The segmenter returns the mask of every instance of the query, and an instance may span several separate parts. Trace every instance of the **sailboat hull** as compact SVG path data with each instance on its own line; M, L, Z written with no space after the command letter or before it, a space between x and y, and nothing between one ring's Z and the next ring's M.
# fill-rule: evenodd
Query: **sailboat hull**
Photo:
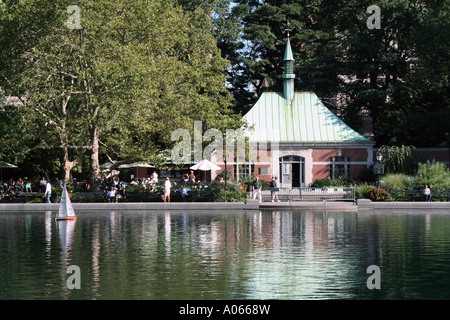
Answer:
M62 218L57 217L56 220L73 220L71 221L77 220L77 217L60 217Z

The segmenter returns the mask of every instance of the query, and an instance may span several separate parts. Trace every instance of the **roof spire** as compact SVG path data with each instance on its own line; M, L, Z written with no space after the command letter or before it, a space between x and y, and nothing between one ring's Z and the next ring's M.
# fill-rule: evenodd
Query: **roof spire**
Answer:
M283 62L284 62L283 85L283 92L285 100L292 100L294 96L295 89L294 88L294 81L295 77L294 70L294 66L293 64L294 60L290 43L290 23L288 20L287 24L287 28L285 30L287 33L288 38L287 39L284 57Z
M291 21L287 20L287 28L285 30L287 33L288 40L290 38L290 34L289 32L291 31L290 26L290 22Z

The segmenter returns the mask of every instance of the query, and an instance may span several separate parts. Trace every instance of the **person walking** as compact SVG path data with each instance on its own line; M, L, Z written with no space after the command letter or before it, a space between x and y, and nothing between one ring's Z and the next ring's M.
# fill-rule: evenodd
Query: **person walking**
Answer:
M257 195L259 199L259 203L263 202L262 201L262 196L261 192L262 188L262 183L260 182L258 177L256 177L256 180L254 184L253 185L253 200L254 198L255 200Z
M428 185L425 185L424 193L425 197L425 201L427 202L431 202L432 196L430 188L429 189Z
M274 201L276 197L277 202L281 202L280 201L278 197L278 186L277 177L272 177L271 184L270 182L271 190L271 202L275 202Z
M45 182L45 187L46 187L44 196L46 200L47 203L51 203L51 185L50 180Z

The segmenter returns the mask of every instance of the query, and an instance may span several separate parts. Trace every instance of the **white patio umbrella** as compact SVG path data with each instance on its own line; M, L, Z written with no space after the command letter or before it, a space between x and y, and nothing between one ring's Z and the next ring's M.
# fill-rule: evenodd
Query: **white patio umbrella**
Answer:
M205 159L190 167L190 169L195 170L209 171L210 170L220 170L221 168L213 163L206 159Z
M118 166L118 168L154 168L156 167L152 165L147 163L133 163L129 164L123 164Z
M12 164L7 163L3 161L0 161L0 181L2 181L3 180L2 175L2 169L5 168L18 168L18 167Z
M116 167L120 169L129 168L145 167L148 168L155 168L155 166L147 163L142 163L136 162L134 163L124 164L120 164L120 165ZM112 162L107 162L99 166L102 168L105 169L109 169L112 165L116 163L118 161L114 161L111 163Z
M99 166L103 169L108 169L117 161L113 161L113 163L109 162L107 162L103 164L102 164Z

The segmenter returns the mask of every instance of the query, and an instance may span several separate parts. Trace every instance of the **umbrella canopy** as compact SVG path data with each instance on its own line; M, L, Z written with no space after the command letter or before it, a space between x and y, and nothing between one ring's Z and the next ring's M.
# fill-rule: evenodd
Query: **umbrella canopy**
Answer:
M3 161L0 161L0 168L18 168L18 167L12 164L7 163Z
M132 168L143 167L150 168L154 168L156 167L152 165L147 163L132 163L130 164L122 164L117 167L117 168L121 169L128 168ZM109 169L116 161L112 162L114 163L108 162L101 165L99 166L104 169Z
M119 165L118 169L119 168L150 168L154 168L156 167L152 165L147 163L133 163L129 164L125 164Z
M210 170L220 170L221 168L213 163L206 159L205 159L190 167L190 169L195 170L209 171Z
M2 169L5 168L5 169L18 168L18 167L12 164L7 163L3 161L0 161L0 181L4 180L3 179L2 174Z
M105 163L99 166L103 169L109 169L115 162L114 160L113 163L109 162Z

